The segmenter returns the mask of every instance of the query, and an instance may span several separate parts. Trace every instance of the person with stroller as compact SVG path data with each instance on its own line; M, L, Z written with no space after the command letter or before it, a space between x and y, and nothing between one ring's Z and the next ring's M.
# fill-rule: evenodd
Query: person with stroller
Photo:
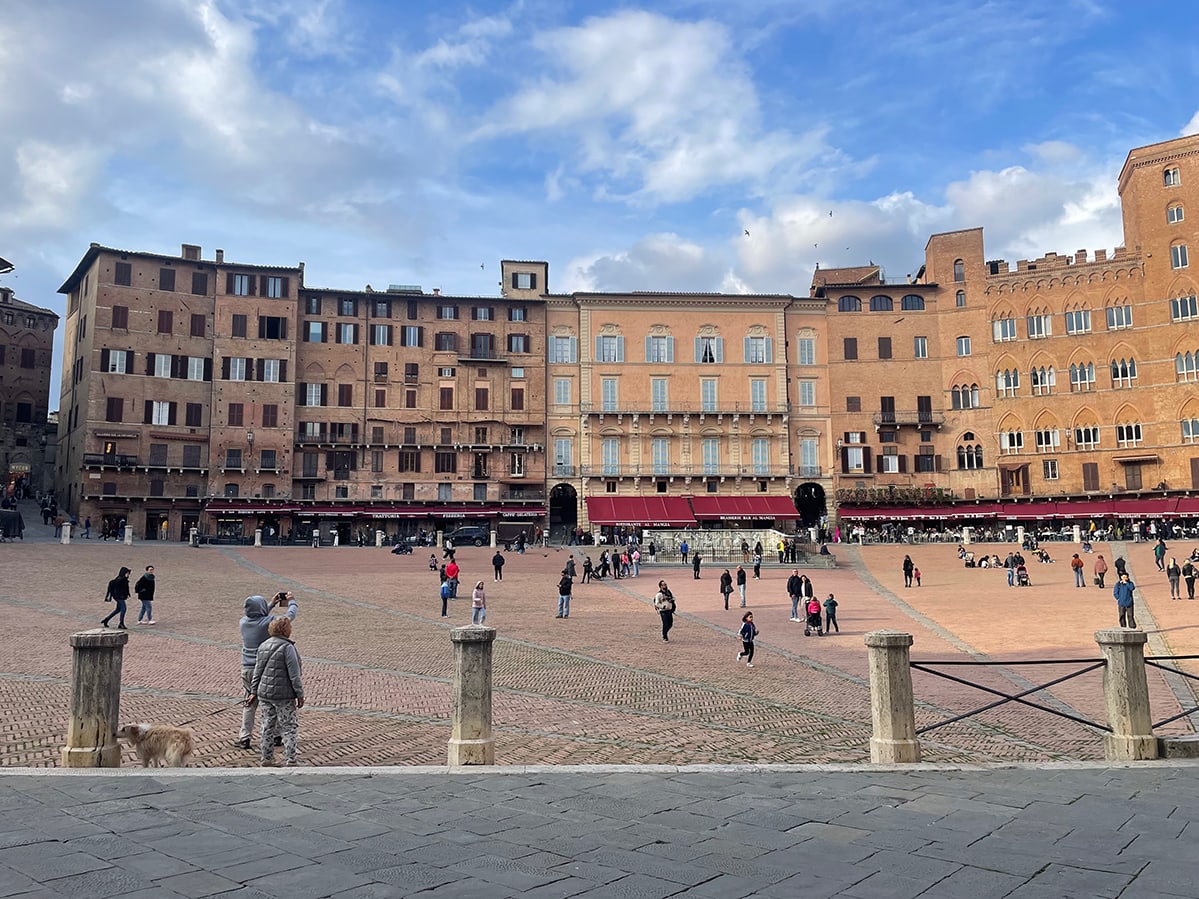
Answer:
M806 619L804 635L809 636L814 630L818 636L824 636L822 617L822 609L820 601L813 596L807 600L806 609Z

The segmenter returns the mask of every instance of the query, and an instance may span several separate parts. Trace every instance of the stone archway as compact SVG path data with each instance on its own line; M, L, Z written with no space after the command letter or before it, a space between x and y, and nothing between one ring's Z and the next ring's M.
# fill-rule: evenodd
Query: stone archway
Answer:
M812 482L800 484L794 494L794 501L801 516L801 522L804 527L818 527L822 519L827 513L826 497L824 489L820 484Z
M578 525L578 498L576 489L568 483L559 483L549 490L549 510L550 532L552 536L573 530Z

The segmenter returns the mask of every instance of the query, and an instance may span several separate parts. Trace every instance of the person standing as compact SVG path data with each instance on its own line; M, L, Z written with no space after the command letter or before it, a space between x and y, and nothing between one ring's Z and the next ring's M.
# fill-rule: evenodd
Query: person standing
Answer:
M659 589L653 601L654 607L661 617L662 636L663 642L669 642L669 632L673 626L673 619L676 608L675 600L665 580L659 580Z
M1108 570L1108 565L1101 553L1095 561L1093 570L1097 586L1102 589L1104 585L1105 576Z
M90 516L85 516L84 529L83 537L86 539L90 539L91 521Z
M809 577L805 574L799 575L798 596L800 601L804 606L805 610L808 603L815 598L814 587ZM797 608L796 615L796 621L803 621L804 619L799 617L799 612Z
M484 590L484 583L480 579L477 583L472 594L472 625L484 625L486 617L486 600Z
M687 565L688 561L689 547L688 543L685 539L679 544L679 549L681 556L681 561L683 565Z
M743 539L741 542L741 550L743 563L749 563L750 559L750 548L747 541Z
M740 608L746 608L746 573L743 566L739 565L736 574L736 584L740 597Z
M450 599L456 599L459 582L460 568L451 555L450 561L445 566L445 570L447 581L450 587Z
M248 596L243 607L244 614L239 623L241 646L242 679L245 701L238 744L240 748L247 749L251 748L251 736L254 729L256 705L248 700L255 694L252 689L253 677L257 661L257 650L268 637L270 624L274 621L285 619L292 622L298 613L298 606L292 593L280 591L269 602L261 595ZM269 614L271 609L286 604L288 610L284 616L273 616Z
M569 618L570 605L572 586L572 581L566 568L563 568L558 586L558 607L557 618Z
M758 634L758 630L754 624L752 612L746 612L742 619L743 623L739 631L738 635L742 642L742 651L737 654L737 662L746 657L747 667L753 668L754 644L755 639Z
M448 603L452 596L452 591L448 579L443 579L439 589L439 594L441 601L441 618L448 618Z
M1120 573L1119 582L1114 585L1113 594L1117 602L1119 613L1119 623L1120 627L1136 628L1134 601L1135 584L1131 581L1127 572Z
M505 562L505 558L498 548L492 559L494 574L494 579L497 583L503 580L503 569Z
M577 570L575 560L572 553L568 558L566 565L566 571L572 580L573 581L577 576Z
M784 540L780 538L776 545L776 549L779 565L784 564L786 547Z
M693 579L700 579L701 554L697 551L693 553L692 563L693 571Z
M647 546L648 558L650 563L656 563L656 545L654 541L650 540Z
M787 591L791 604L790 622L795 622L799 621L799 610L800 592L802 584L798 569L796 568L788 579L786 586Z
M127 601L130 594L129 576L132 570L127 567L121 567L117 576L108 583L105 597L105 601L115 602L115 608L101 622L102 626L108 628L111 618L118 616L118 629L127 629L125 622L125 616L127 608Z
M1159 571L1165 571L1165 563L1164 561L1167 548L1163 538L1159 538L1154 547L1154 553L1155 563Z
M760 573L762 561L762 555L760 550L756 550L753 557L753 579L760 579Z
M582 567L582 579L581 583L585 584L591 581L593 571L593 564L589 555L585 555Z
M1171 600L1177 600L1181 599L1180 588L1180 581L1182 573L1181 569L1175 557L1171 557L1169 565L1165 569L1169 583L1170 588Z
M1182 566L1181 573L1182 577L1185 582L1189 601L1194 599L1195 583L1197 573L1196 568L1190 559L1187 559Z
M729 598L733 591L733 581L732 576L727 567L720 576L719 585L719 590L723 597L725 611L729 610Z
M250 687L252 691L247 704L251 706L261 701L263 712L261 726L260 750L261 764L267 767L274 765L274 746L282 745L284 765L295 766L298 731L298 722L296 711L304 706L305 700L301 671L301 659L291 639L292 621L286 617L272 618L268 626L268 638L258 647Z
M641 557L639 548L635 545L634 545L630 554L630 558L632 566L632 577L639 577L640 569L640 563Z
M913 566L913 579L914 577L916 587L921 587L921 573L919 567Z
M825 617L825 633L828 634L832 633L834 629L839 633L839 626L837 620L837 609L838 603L834 596L834 594L830 593L824 603Z
M1084 565L1078 553L1072 555L1070 564L1073 571L1075 582L1075 587L1080 588L1085 587Z
M910 588L912 584L914 565L909 555L905 555L902 566L905 588Z
M141 625L156 625L151 609L155 595L155 581L154 566L147 565L144 573L135 584L134 589L141 603L137 623Z

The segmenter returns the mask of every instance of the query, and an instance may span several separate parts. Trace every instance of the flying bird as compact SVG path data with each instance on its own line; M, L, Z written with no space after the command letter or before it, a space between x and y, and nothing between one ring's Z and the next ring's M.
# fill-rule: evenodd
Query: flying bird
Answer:
M746 229L744 231L745 236L750 236L750 232Z
M829 217L833 217L833 212L831 209L828 214L829 214Z

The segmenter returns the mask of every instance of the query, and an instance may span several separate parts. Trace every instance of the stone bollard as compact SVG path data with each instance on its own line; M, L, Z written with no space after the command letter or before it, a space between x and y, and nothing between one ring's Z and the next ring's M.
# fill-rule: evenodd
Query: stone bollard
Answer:
M494 739L492 733L492 647L497 632L494 628L478 626L456 627L451 632L454 650L452 730L448 753L448 765L495 765Z
M72 528L71 524L67 523L64 523L61 530L61 536L60 540L62 545L70 545L71 540Z
M490 529L490 548L494 549L498 547L497 538L497 531L494 529Z
M118 724L123 648L128 641L128 633L120 630L96 629L70 635L72 657L72 690L66 745L62 751L63 767L121 767L121 747L116 736Z
M872 714L871 761L877 764L912 763L921 761L920 744L916 737L914 715L914 703L908 651L914 640L911 634L894 631L874 631L865 634L865 643L868 648Z
M1074 524L1072 530L1072 542L1079 544L1082 542L1081 527L1080 525Z
M1106 663L1103 675L1103 688L1108 722L1113 732L1104 736L1105 758L1110 761L1150 760L1158 758L1158 744L1152 732L1149 698L1144 659L1144 648L1148 637L1142 630L1110 629L1096 632L1095 637Z
M1016 543L1019 547L1024 545L1024 525L1018 524L1016 527Z
M131 526L125 526L123 541L126 546L133 546L133 531Z
M254 540L253 547L262 547L262 528L256 528L254 532Z
M385 532L376 528L375 533L375 547L378 548L382 547L384 544Z
M970 526L963 526L962 531L962 545L972 545L973 528Z
M435 545L438 550L442 549L444 545L444 531L438 530L436 533L436 543Z
M199 547L199 530L195 527L189 528L189 544L193 547Z

